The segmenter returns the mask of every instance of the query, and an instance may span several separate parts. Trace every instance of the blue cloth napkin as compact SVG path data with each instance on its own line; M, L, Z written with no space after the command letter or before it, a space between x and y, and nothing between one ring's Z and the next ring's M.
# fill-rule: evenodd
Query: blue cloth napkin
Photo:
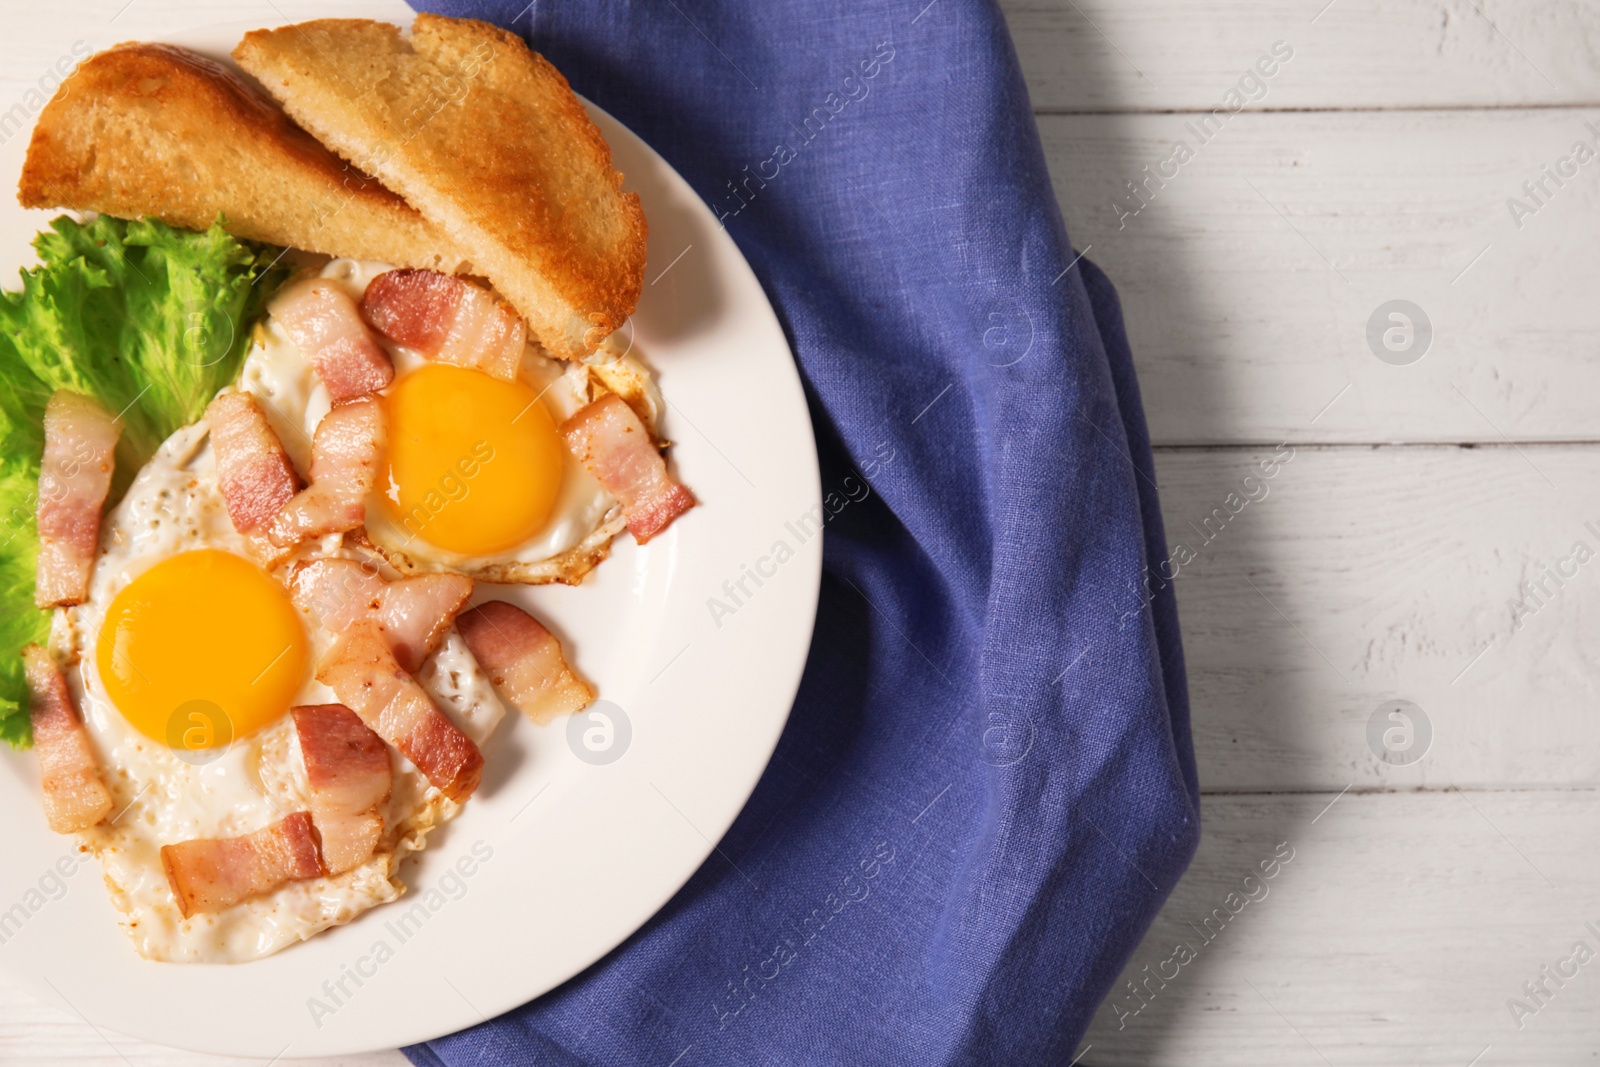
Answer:
M658 916L600 963L544 997L478 1027L405 1050L422 1065L1064 1064L1198 843L1198 799L1181 650L1148 439L1116 294L1104 276L1068 244L1007 27L990 0L761 0L591 0L427 0L426 9L491 20L521 32L583 92L658 149L722 217L776 305L809 391L825 490L860 495L827 525L820 609L804 681L775 758L720 848Z

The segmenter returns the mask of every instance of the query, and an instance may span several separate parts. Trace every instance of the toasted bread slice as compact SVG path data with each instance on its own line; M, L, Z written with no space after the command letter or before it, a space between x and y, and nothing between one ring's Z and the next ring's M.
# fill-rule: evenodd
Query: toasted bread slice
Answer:
M335 151L394 190L471 254L477 269L513 304L551 355L572 359L593 352L635 309L642 285L647 228L637 195L622 193L609 148L562 75L518 37L484 22L421 14L407 37L394 25L364 20L322 20L248 33L233 54L243 68L261 81L295 119Z
M219 63L173 46L135 43L117 46L88 58L43 110L32 136L17 193L22 206L92 210L124 218L150 216L187 229L206 229L222 212L228 229L239 236L315 252L454 272L466 269L470 258L438 229L374 179L354 170L288 119L272 101Z

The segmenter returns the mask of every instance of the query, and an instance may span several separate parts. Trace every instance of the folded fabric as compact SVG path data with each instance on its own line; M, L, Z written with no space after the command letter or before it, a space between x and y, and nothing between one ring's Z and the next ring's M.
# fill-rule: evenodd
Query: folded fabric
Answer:
M1198 797L1180 644L1147 435L1116 296L1108 280L1068 244L1006 24L989 0L865 4L843 0L603 0L575 5L521 0L429 0L430 11L488 19L523 33L575 86L659 150L717 212L771 295L809 388L825 491L871 487L827 524L820 608L808 666L785 734L749 804L706 864L657 916L605 959L546 996L478 1027L405 1050L418 1065L1064 1064L1198 843Z

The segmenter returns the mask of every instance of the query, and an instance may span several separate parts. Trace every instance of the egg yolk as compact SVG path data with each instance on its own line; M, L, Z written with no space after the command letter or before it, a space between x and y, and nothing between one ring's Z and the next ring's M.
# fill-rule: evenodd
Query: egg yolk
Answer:
M193 750L221 747L274 721L288 710L307 676L307 639L303 623L281 585L245 558L221 550L205 549L184 552L158 563L123 588L111 601L97 644L97 669L112 701L127 721L148 737L177 748Z
M385 505L408 534L461 555L484 555L504 551L534 536L549 520L561 483L566 452L553 420L538 393L521 381L507 382L477 370L432 362L399 378L384 399L389 444L383 490Z

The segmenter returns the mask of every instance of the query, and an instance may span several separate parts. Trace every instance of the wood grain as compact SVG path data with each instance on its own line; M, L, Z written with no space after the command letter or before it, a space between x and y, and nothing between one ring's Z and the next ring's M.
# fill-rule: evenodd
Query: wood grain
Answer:
M1600 101L1600 9L1584 0L1251 0L1201 4L1184 0L1002 0L1036 110L1047 111L1209 110L1276 39L1291 43L1298 55L1288 75L1271 89L1270 106L1284 108L1484 107L1535 104L1593 104ZM937 7L922 20L938 27Z
M1593 791L1347 794L1329 807L1336 794L1207 798L1203 810L1204 835L1197 858L1086 1035L1088 1067L1194 1067L1197 1063L1249 1067L1325 1067L1329 1064L1395 1064L1464 1067L1481 1053L1480 1065L1592 1063L1600 1014L1600 935L1600 911L1591 889L1600 878L1600 854L1586 844L1600 832L1600 805ZM1562 987L1548 981L1551 997L1519 1028L1506 1002L1512 997L1537 1006L1522 987L1568 956L1579 939L1598 955ZM1150 982L1146 1006L1123 983L1174 974L1174 949L1184 942L1197 954L1168 983ZM1260 863L1273 859L1283 841L1294 855L1271 879L1262 879Z
M1158 454L1157 469L1169 544L1174 550L1201 781L1206 790L1547 787L1600 784L1600 721L1593 715L1600 620L1591 609L1600 583L1600 495L1591 445L1501 447L1300 448L1267 479L1256 465L1275 450L1178 450ZM1432 744L1422 761L1400 767L1382 761L1367 741L1367 723L1380 704L1396 698L1416 703L1432 725ZM1584 564L1574 553L1580 540L1594 556ZM1531 600L1523 583L1542 583L1544 593ZM1180 543L1196 554L1185 564Z
M1506 202L1581 139L1594 143L1600 130L1600 108L1575 110L1239 114L1201 145L1186 115L1044 117L1039 124L1073 243L1106 270L1121 292L1153 436L1158 443L1593 440L1600 429L1592 408L1600 389L1600 324L1593 297L1594 248L1600 237L1600 160L1591 161L1517 228ZM1398 297L1418 303L1432 322L1433 340L1421 362L1399 367L1379 360L1367 342L1367 323L1379 306ZM1180 138L1196 152L1162 188L1153 181L1143 210L1124 183L1145 180L1144 168L1171 158ZM1315 416L1348 385L1351 391L1320 420Z

